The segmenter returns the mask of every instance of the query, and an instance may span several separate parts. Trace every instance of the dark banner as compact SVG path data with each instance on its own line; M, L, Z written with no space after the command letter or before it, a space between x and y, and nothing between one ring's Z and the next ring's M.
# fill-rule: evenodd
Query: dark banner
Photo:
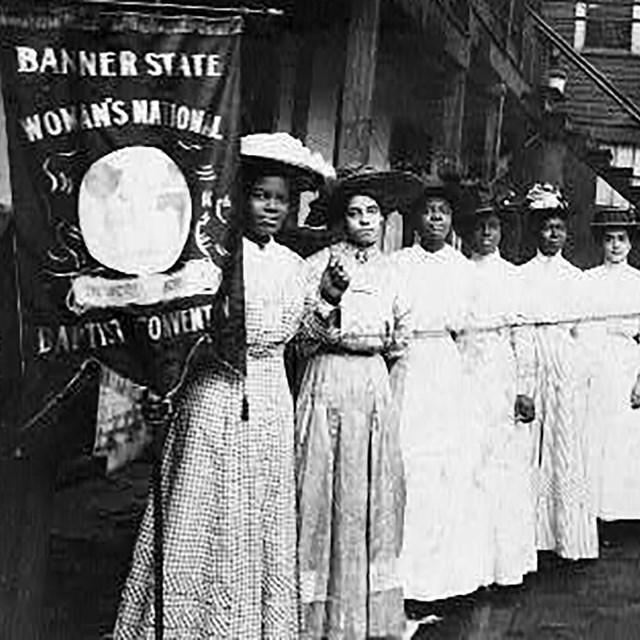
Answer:
M59 10L43 15L0 11L0 73L5 104L16 237L14 255L16 274L21 369L19 422L25 423L54 403L89 364L99 362L127 378L163 393L177 384L187 357L202 336L213 336L231 366L243 369L243 310L238 211L234 208L239 145L241 17L172 17L151 13L108 10L103 6Z

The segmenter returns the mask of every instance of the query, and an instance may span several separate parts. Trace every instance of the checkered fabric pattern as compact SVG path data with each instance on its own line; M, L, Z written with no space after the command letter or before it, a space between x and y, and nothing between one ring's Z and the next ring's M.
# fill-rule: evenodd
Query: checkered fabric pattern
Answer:
M293 408L283 365L283 346L299 326L304 300L304 284L301 278L301 260L287 250L272 243L263 249L245 245L245 296L248 354L246 379L214 362L194 372L179 403L166 445L163 462L165 639L287 640L298 638L298 612L296 566L295 488L293 454ZM151 498L140 529L133 559L133 565L123 593L114 635L115 640L153 639L153 510ZM249 403L249 420L242 420L242 404L245 393Z

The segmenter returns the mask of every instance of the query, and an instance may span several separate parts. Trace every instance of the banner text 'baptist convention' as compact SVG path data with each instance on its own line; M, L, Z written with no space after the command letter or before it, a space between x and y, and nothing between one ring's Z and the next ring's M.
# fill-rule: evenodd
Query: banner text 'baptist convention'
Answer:
M139 338L128 334L120 321L116 317L105 321L86 322L72 325L40 326L36 327L37 341L34 354L38 357L50 355L56 356L111 347L130 345L134 346ZM209 304L134 318L142 332L142 336L152 344L176 338L183 335L212 330L213 305Z

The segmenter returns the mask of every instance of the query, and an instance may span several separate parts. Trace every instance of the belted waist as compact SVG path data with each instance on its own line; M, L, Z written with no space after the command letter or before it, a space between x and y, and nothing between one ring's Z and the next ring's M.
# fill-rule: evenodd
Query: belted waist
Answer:
M284 350L284 344L280 343L274 344L247 344L247 357L255 359L282 358Z
M319 354L324 355L340 355L342 356L349 355L367 357L372 357L381 355L381 351L363 350L359 350L354 347L347 347L338 345L334 346L328 345L324 345L319 349Z

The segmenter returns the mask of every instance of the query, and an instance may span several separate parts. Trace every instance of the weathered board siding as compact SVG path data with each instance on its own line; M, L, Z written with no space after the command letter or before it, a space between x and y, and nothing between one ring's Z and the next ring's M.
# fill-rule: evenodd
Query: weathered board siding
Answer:
M563 58L562 65L569 73L566 87L567 109L575 125L591 134L595 139L613 143L640 144L640 124L633 119L611 98L603 91L582 71ZM593 50L584 49L581 53L595 66L623 93L640 106L640 56L630 52ZM566 41L573 46L575 24L574 20L575 2L561 2L555 1L544 3L544 15L546 19Z

